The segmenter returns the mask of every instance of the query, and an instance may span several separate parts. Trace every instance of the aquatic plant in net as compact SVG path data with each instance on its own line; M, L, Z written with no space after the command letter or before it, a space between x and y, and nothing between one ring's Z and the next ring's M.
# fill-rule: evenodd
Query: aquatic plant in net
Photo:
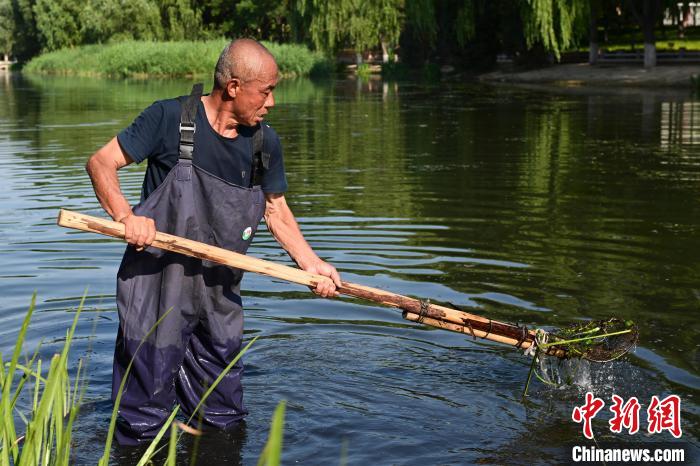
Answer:
M548 332L538 329L535 335L535 342L525 353L533 356L524 393L526 395L531 380L533 375L543 382L552 385L570 384L580 365L567 363L572 360L586 360L599 363L609 362L620 358L632 350L638 341L639 333L637 325L633 321L611 318L606 320L590 321L579 323L556 331ZM563 359L549 357L553 349L564 351L567 357Z

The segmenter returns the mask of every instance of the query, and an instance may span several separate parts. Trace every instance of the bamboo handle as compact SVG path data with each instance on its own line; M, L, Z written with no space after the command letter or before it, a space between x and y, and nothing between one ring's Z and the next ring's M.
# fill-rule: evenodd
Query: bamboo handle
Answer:
M428 304L417 299L366 286L345 282L336 290L340 293L360 298L405 310L407 319L421 322L441 328L471 334L481 338L525 348L529 347L535 336L533 331L525 331L518 327L459 310L433 304ZM158 231L151 246L166 250L277 278L299 284L314 287L321 282L330 278L284 265L278 264ZM61 226L123 239L125 235L125 228L122 223L61 209L56 223Z
M466 326L427 317L421 317L420 315L409 312L404 312L403 317L407 320L438 328L460 333L477 338L485 339L524 349L528 349L534 342L534 340L527 340L521 341L510 337L493 334L489 334L481 330L470 328ZM567 352L561 348L552 346L545 353L556 357L563 358L567 357Z
M330 279L327 277L310 273L302 270L252 257L199 242L160 232L157 232L152 246L162 249L183 254L189 256L208 260L248 271L266 275L303 285L314 287L321 281ZM125 238L125 226L121 223L71 211L60 209L57 224L61 226L105 235L121 239Z

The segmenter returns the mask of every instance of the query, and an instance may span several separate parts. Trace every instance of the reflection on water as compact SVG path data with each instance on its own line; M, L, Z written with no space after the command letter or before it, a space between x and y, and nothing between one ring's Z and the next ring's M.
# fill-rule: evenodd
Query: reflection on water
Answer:
M661 147L684 145L694 145L700 143L700 109L697 102L663 102L661 110Z
M615 316L637 320L641 330L640 348L629 361L592 368L588 379L601 394L614 388L620 396L678 393L683 397L684 432L694 440L699 418L700 358L698 349L700 174L695 135L696 102L682 93L623 93L494 87L480 85L297 80L281 82L270 120L283 141L290 188L288 198L306 235L320 255L337 265L346 280L464 306L494 318L537 326L559 326L581 319ZM331 301L315 299L305 288L250 274L243 281L247 333L261 336L246 361L246 398L251 413L243 433L208 437L202 461L253 463L264 442L272 410L280 398L289 400L285 439L286 462L336 464L346 442L349 464L514 462L515 451L542 452L544 463L567 457L565 446L582 438L569 416L589 383L559 391L536 385L527 404L520 401L529 360L507 348L409 324L392 310L344 298ZM78 462L92 462L107 426L112 346L116 325L113 285L123 246L109 239L55 228L55 215L60 207L102 215L83 167L87 157L155 100L187 93L191 83L171 80L123 81L65 78L24 79L13 75L0 81L0 252L3 266L0 272L0 352L9 351L33 290L38 290L40 304L28 337L29 348L44 340L43 355L54 351L86 286L88 297L73 357L88 356L90 384L78 431ZM291 264L264 228L250 249L254 256ZM138 200L144 167L129 167L121 177L122 188L132 201ZM127 464L135 453L115 451L115 462Z

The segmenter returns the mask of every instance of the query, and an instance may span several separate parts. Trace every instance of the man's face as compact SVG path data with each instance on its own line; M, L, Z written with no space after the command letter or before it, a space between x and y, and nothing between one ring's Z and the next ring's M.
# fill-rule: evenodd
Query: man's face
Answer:
M235 92L235 97L233 101L233 111L236 121L241 124L248 126L255 126L263 120L264 116L268 113L268 109L274 106L274 102L273 91L277 83L278 78L277 67L273 60L267 60L263 65L260 72L257 77L244 82L239 80L235 83L229 85L234 86Z

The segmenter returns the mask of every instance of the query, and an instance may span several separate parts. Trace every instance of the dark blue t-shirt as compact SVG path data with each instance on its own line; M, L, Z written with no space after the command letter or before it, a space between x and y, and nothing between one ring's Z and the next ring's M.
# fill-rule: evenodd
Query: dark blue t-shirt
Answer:
M178 161L179 129L181 106L179 99L170 99L155 102L147 108L135 119L133 123L118 134L117 138L122 150L137 163L147 159L148 163L142 191L142 200L148 197L165 178ZM194 138L193 164L206 171L226 181L239 186L249 187L251 179L252 155L252 138L255 128L240 125L237 129L238 136L231 138L224 137L214 130L206 117L203 104L200 100L195 121L196 127ZM269 167L264 172L261 182L261 189L266 193L284 193L287 189L287 184L280 141L274 130L264 124L264 142L263 151L270 154Z

